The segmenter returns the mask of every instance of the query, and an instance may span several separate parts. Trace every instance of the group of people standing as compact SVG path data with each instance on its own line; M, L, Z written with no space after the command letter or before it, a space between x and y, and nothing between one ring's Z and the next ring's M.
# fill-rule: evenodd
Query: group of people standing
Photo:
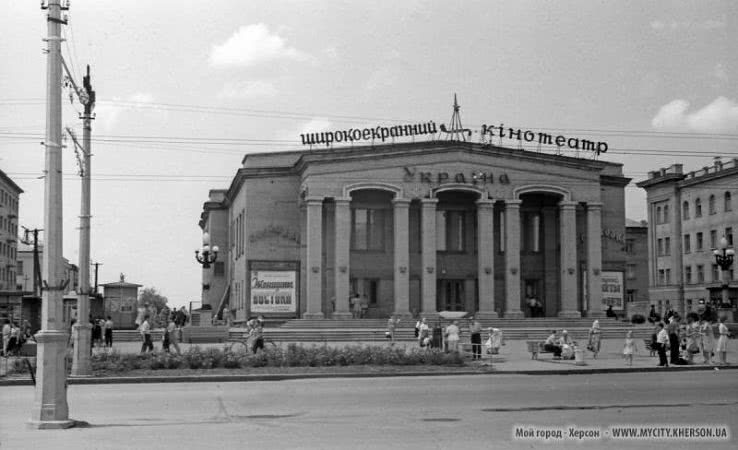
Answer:
M433 332L434 330L429 326L426 318L422 318L415 324L415 336L418 340L419 347L424 348L443 348L448 352L456 352L460 351L460 344L462 333L457 320L453 320L444 328L442 328L439 320L436 324L437 336L434 340ZM472 352L472 359L482 359L482 333L483 329L479 321L471 316L468 327ZM484 344L489 354L497 354L501 345L504 345L502 331L495 328L489 327L487 339Z
M695 355L702 354L704 364L727 365L727 346L729 334L728 328L725 324L726 317L719 318L716 339L713 321L706 315L701 316L696 313L687 314L686 324L681 324L680 316L674 315L670 316L666 325L662 322L658 323L651 341L659 356L659 366L693 364ZM718 356L718 362L713 361L714 356ZM667 349L670 353L667 359Z
M182 353L179 344L182 338L182 329L189 320L189 318L183 306L180 310L172 310L165 314L163 314L166 318L166 322L162 336L162 349L166 352L170 352L172 348L178 353ZM153 331L152 319L149 314L145 314L139 325L138 330L141 335L142 341L141 353L154 352L154 347L152 337L152 329Z
M6 319L2 329L2 355L8 357L6 356L18 355L24 343L28 340L33 339L33 336L31 330L31 326L28 320L24 320L22 326L18 326L17 322L8 320Z

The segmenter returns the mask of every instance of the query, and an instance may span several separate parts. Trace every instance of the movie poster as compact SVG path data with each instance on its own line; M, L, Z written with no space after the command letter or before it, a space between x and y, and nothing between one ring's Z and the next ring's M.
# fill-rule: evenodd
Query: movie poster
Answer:
M296 277L297 275L295 271L269 271L253 270L251 274L250 299L250 309L251 313L296 313Z
M601 275L602 297L602 310L607 310L609 306L612 306L614 311L622 311L624 308L624 297L623 272L602 272Z

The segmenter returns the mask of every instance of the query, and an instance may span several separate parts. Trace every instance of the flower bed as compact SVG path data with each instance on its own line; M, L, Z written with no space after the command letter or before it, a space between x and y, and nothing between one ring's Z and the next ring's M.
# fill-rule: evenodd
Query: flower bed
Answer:
M231 352L215 348L201 349L195 346L181 354L158 352L149 354L99 353L91 357L91 368L96 375L117 374L138 370L207 369L221 368L230 369L268 367L306 367L359 366L371 365L382 366L416 366L420 365L449 366L464 366L463 358L457 353L446 353L436 350L424 350L414 349L407 351L403 348L371 346L351 346L340 348L322 346L306 347L291 343L286 348L268 347L255 354L243 352Z

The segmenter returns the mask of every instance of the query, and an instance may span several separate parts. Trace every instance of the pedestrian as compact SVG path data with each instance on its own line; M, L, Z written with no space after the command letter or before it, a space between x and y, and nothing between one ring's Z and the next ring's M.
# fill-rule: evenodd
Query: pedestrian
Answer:
M257 319L252 322L252 327L250 332L249 341L251 343L252 351L255 355L260 349L262 350L264 349L263 328L263 317L258 315Z
M154 350L153 344L151 336L151 330L150 319L148 315L145 315L141 324L139 328L142 338L142 342L141 353L151 352L155 351Z
M113 340L113 336L114 322L109 314L105 323L105 347L112 348Z
M556 330L552 330L550 334L544 343L544 350L548 352L552 352L554 355L554 359L560 359L562 350L560 345Z
M5 356L7 355L7 349L10 337L11 326L9 320L5 319L2 329L2 355Z
M493 355L499 354L500 345L504 345L504 339L503 334L501 330L496 328L491 327L487 329L489 333L487 341L485 342L486 352Z
M655 310L655 305L651 305L650 308L649 316L648 317L648 321L653 324L656 325L656 323L660 321L660 317L658 313Z
M607 310L606 311L606 317L610 318L614 318L617 317L616 313L614 312L613 307L612 305L609 305Z
M175 321L170 319L166 327L166 331L165 332L168 336L169 344L176 350L178 354L182 354L179 344L179 335Z
M600 351L601 345L601 333L599 321L595 319L588 333L588 342L587 349L593 352L593 358L596 359Z
M394 345L394 338L395 330L400 321L400 320L397 316L393 314L388 320L387 326L386 337L390 342L390 346Z
M686 346L687 360L688 364L692 364L694 356L695 355L701 352L700 343L701 339L701 335L699 321L699 317L697 313L692 312L687 315L686 338Z
M667 344L668 346L670 341L669 335L667 331L664 327L664 324L660 322L658 326L659 330L657 334L657 338L656 342L659 359L659 367L668 367L669 365L666 355Z
M9 339L6 351L6 355L18 355L21 346L20 341L20 329L15 322L11 322Z
M168 324L167 324L162 335L162 350L167 353L169 353L170 349L170 335L168 327Z
M453 320L451 324L447 326L445 334L448 345L448 352L458 352L458 345L460 338L460 330L457 324L457 320Z
M720 365L727 365L727 347L729 334L729 330L725 324L727 318L724 316L719 319L718 331L719 335L715 348L715 351L718 355L719 362L717 363Z
M414 332L414 337L417 339L419 336L420 331L420 327L422 323L422 319L418 319L418 320L415 325Z
M353 319L356 319L360 318L361 314L361 300L358 294L353 294L349 301Z
M712 364L712 356L715 345L713 326L708 317L703 315L701 322L700 329L699 327L701 338L701 346L704 360L704 364Z
M674 316L672 311L667 327L667 331L669 339L670 355L670 364L679 364L680 349L679 330L679 325L677 317Z
M471 322L469 328L470 335L470 339L472 346L472 359L481 359L481 347L482 349L481 340L481 335L482 327L478 320L472 315Z
M624 357L629 365L627 366L632 366L634 353L637 352L636 343L632 336L632 331L628 331L625 339L623 353Z
M418 329L418 337L419 347L426 348L430 347L431 341L431 330L427 323L427 319L423 317L419 322Z

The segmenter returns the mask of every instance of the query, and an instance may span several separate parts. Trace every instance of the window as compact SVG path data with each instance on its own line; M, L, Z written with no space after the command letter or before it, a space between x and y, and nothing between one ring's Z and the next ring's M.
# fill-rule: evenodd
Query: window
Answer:
M712 281L715 282L719 282L720 280L720 273L719 266L716 264L712 264Z
M665 279L665 273L664 269L659 269L658 274L658 285L664 285Z
M656 223L658 224L663 223L662 218L662 210L660 206L659 205L656 209Z
M727 241L728 245L732 247L734 245L733 242L733 232L732 227L729 227L725 229L725 237Z
M710 233L710 237L711 247L712 249L716 249L717 247L717 230L711 230Z
M735 280L734 269L731 267L728 272L728 280Z
M356 208L352 210L352 250L365 250L380 251L384 250L384 210L378 209L372 209Z
M708 206L709 214L711 215L716 214L716 199L714 194L709 196Z
M683 220L688 220L690 217L689 206L689 202L684 200L682 208L683 216Z
M636 298L636 294L637 290L631 289L630 289L626 291L626 300L629 304L630 303L634 302Z
M702 265L698 265L696 266L697 270L697 283L700 284L704 283L704 266Z
M692 282L692 267L689 265L685 267L685 284L691 284Z
M686 233L683 237L684 243L683 241L684 253L687 254L691 252L691 242L690 235Z
M670 255L670 237L666 237L664 241L664 245L665 255L668 256Z
M701 232L697 232L696 235L696 251L702 251L703 249L703 233Z
M702 216L702 212L701 201L698 197L695 201L695 217L697 218Z
M664 253L663 241L660 237L658 240L657 238L657 256L662 256Z
M663 208L663 219L662 217L663 222L661 223L668 223L670 220L669 210L669 206L667 203Z
M727 213L727 211L732 211L732 196L730 192L725 192L724 197L724 209Z
M222 262L216 261L214 265L214 275L217 276L224 276L225 274L225 266L224 262Z
M633 255L635 252L635 239L629 238L630 239L626 239L625 248L626 253L629 255Z
M24 272L23 261L17 261L17 267L16 272L18 276L23 276L24 274Z
M464 242L465 232L465 220L464 211L457 211L448 210L444 211L437 211L437 222L436 226L437 238L437 250L442 251L463 252L465 247Z
M670 269L666 269L665 272L665 282L667 285L671 284L671 271Z
M637 277L636 272L636 264L627 264L626 267L626 278L630 280L634 279Z

